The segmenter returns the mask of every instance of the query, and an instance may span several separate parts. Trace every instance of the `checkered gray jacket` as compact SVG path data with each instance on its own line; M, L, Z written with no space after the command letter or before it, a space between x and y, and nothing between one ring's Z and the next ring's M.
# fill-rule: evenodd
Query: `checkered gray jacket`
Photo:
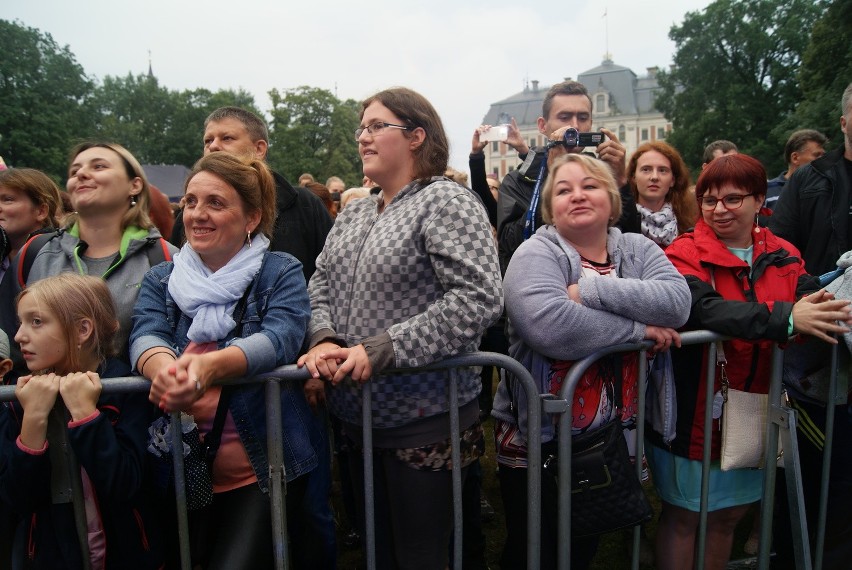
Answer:
M337 218L317 262L317 270L309 284L312 312L310 335L329 328L340 341L351 347L367 339L387 333L392 341L395 368L423 366L444 357L477 350L483 333L502 313L502 288L496 247L484 207L470 191L444 177L434 177L427 186L414 182L403 188L379 215L376 197L350 202ZM383 376L371 381L374 428L395 428L448 410L447 371ZM330 390L328 397L332 412L345 421L360 425L361 409L360 387L350 380ZM473 401L481 388L477 370L467 369L459 375L459 405Z

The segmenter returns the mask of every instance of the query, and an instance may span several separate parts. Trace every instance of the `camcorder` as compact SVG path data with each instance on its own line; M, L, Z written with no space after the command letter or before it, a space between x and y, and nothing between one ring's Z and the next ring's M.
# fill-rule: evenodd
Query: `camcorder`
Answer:
M596 147L604 141L606 137L602 132L580 132L576 129L570 126L565 132L561 140L552 140L548 142L546 148L549 149L560 145L568 148L581 147Z

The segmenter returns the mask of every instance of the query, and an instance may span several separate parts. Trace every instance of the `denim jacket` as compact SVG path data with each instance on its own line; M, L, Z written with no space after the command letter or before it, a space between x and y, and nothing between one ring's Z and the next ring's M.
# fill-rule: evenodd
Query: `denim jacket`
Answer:
M221 339L218 343L219 349L234 345L242 349L247 359L247 376L256 375L295 361L304 342L310 315L310 306L301 265L293 256L280 252L267 252L251 286L242 320L242 337ZM134 310L130 347L131 362L135 363L146 350L159 346L167 347L180 355L189 343L187 332L193 319L182 313L168 292L168 281L174 266L171 261L155 266L145 277ZM316 450L321 444L321 434L303 393L301 384L285 383L281 387L282 429L286 479L290 481L314 469L318 461ZM262 490L267 493L269 475L266 439L265 392L263 383L238 388L232 395L229 408Z

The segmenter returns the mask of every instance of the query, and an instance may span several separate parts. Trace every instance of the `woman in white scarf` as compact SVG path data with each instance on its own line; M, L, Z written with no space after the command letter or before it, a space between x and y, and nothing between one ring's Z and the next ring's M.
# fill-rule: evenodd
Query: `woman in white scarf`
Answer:
M641 218L641 233L663 248L667 247L677 236L693 226L697 217L694 197L689 191L689 171L677 150L664 142L656 141L643 144L634 152L629 163L627 174Z
M261 160L239 158L224 152L213 152L197 162L186 184L183 213L187 242L171 263L159 264L144 278L134 312L130 357L140 374L151 380L149 399L166 412L181 410L190 414L216 455L212 465L213 502L208 508L191 513L190 529L193 539L193 562L206 570L272 568L273 549L268 491L269 471L265 445L267 429L264 412L264 387L259 384L231 387L227 379L256 375L295 361L304 341L311 312L301 264L289 254L267 251L276 213L276 191L273 176ZM282 433L289 505L300 506L304 498L309 474L318 464L318 433L300 385L282 384ZM291 535L294 545L305 543Z

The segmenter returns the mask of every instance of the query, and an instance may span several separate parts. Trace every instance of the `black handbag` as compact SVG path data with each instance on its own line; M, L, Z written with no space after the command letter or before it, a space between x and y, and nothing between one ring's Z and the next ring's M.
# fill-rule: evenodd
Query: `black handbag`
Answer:
M613 419L600 428L572 437L571 489L572 536L579 537L596 535L634 526L650 520L653 515L652 507L644 491L631 461L618 410L622 409L622 382L621 357L615 357L613 388L615 408ZM555 452L544 456L544 472L552 477L557 478L558 463ZM555 444L547 448L548 453L556 448Z

